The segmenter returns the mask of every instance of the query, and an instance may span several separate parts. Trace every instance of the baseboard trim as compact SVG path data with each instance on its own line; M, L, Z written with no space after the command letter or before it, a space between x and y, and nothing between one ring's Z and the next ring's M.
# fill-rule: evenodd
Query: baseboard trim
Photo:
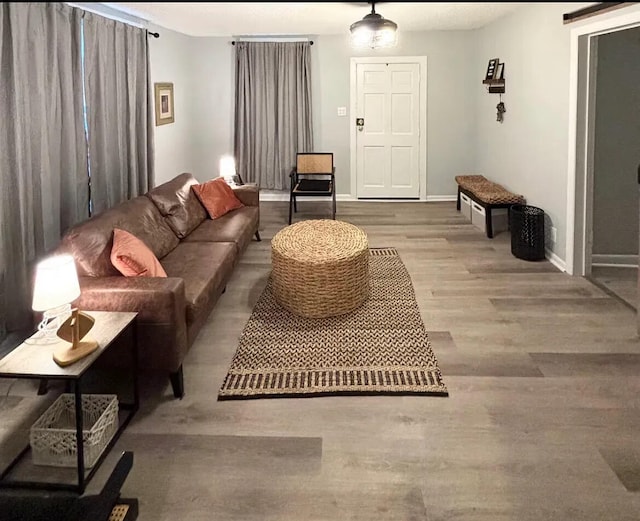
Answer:
M259 201L289 201L289 193L272 193L260 191L259 196Z
M424 200L416 199L359 199L349 194L336 194L336 201L361 202L374 202L397 203L414 203L425 202ZM260 191L260 201L289 201L289 193L287 192L282 193L274 192L264 192ZM458 199L456 195L437 195L433 196L427 196L426 202L454 202ZM324 201L322 200L328 201L332 199L329 197L314 197L313 200ZM305 198L301 197L300 201L312 199L307 197Z
M290 197L288 192L283 193L265 192L267 193L261 191L259 197L260 201L281 201L288 202ZM356 201L356 199L352 198L350 194L336 194L336 201ZM300 201L316 200L317 201L331 201L331 197L300 197Z
M453 202L457 201L457 195L435 195L433 196L427 196L426 198L426 202Z
M620 267L638 267L638 255L628 255L606 254L592 254L592 266L611 267L619 266Z
M552 251L546 248L545 249L545 256L547 260L561 271L566 273L566 262L558 256Z

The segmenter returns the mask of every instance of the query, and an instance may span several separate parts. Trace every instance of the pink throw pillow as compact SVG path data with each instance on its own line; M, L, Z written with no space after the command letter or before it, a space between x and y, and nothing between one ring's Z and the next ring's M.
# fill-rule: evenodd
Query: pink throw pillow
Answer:
M207 211L212 220L220 217L233 210L245 206L236 196L232 189L223 178L216 178L212 180L201 184L194 185L190 186Z
M125 276L132 277L166 277L168 276L155 255L144 242L125 230L114 228L113 245L110 258L113 266Z

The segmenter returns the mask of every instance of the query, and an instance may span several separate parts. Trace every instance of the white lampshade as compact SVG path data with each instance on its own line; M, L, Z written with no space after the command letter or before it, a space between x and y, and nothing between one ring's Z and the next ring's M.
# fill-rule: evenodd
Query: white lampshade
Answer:
M235 160L233 156L224 156L220 159L219 170L219 176L227 179L231 179L235 176L236 172Z
M74 260L71 255L56 255L42 261L37 265L32 306L33 311L45 311L59 307L70 303L79 297L81 293L76 269Z

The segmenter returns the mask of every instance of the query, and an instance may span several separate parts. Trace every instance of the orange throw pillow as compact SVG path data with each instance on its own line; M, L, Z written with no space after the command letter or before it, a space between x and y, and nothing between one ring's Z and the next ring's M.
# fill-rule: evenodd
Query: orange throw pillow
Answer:
M204 183L190 186L213 220L218 218L235 209L241 208L245 205L237 198L232 189L223 178L217 178Z
M144 242L125 230L114 228L113 244L110 258L113 266L125 276L132 277L166 277L168 276L155 255Z

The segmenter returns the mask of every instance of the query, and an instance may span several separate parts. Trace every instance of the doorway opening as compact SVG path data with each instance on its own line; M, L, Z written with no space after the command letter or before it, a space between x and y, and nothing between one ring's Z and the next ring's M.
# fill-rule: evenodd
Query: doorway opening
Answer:
M587 242L586 277L618 297L626 304L636 309L638 300L639 202L636 169L640 160L640 128L637 109L640 105L640 59L640 26L592 37L591 80L593 84L592 131L589 135L592 145L591 166L588 171L590 191L591 240Z
M640 67L635 66L640 45L640 10L636 9L619 15L609 17L571 30L571 80L568 197L567 271L571 274L585 276L630 307L637 308L638 294L638 241L639 199L637 170L640 154L637 144L640 139L640 128L637 122L637 108L640 98L635 91L640 77Z

